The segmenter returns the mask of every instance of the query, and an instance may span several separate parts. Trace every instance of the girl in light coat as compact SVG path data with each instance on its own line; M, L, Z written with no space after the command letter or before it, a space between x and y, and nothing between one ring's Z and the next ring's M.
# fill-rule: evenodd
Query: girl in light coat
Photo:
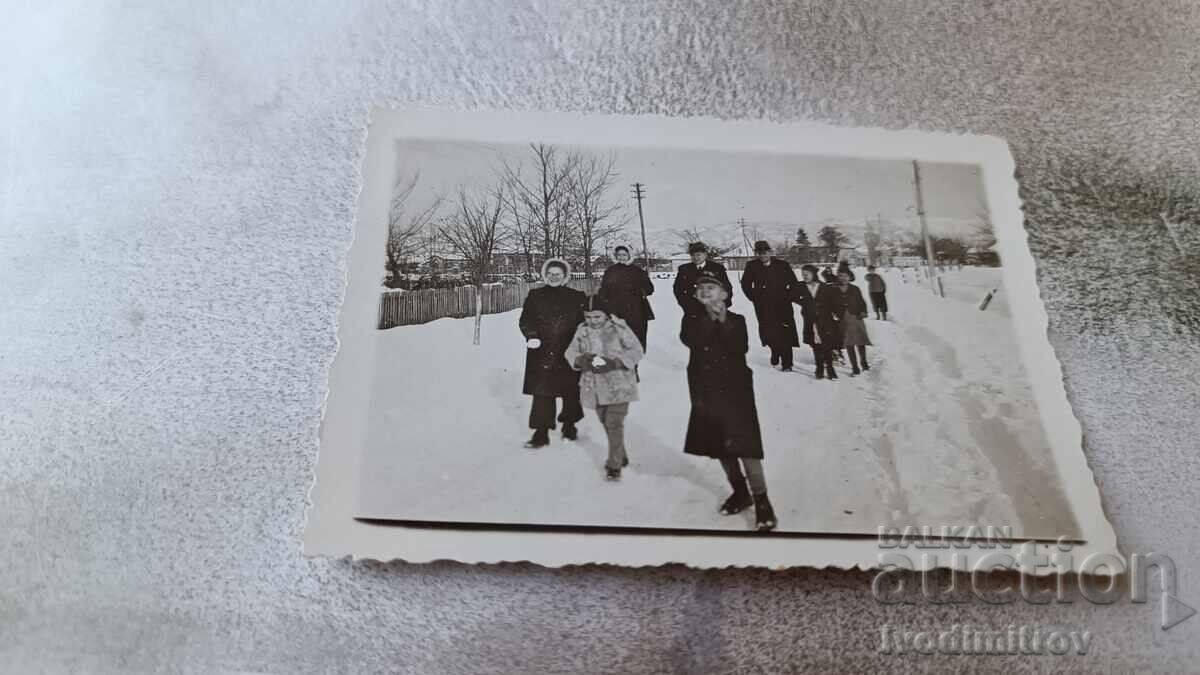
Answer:
M640 339L623 319L610 314L601 300L593 296L585 313L585 320L578 328L564 356L573 369L580 371L580 401L584 407L595 409L607 435L609 455L605 465L608 480L619 480L622 468L629 464L624 443L624 422L630 403L638 399L638 381L635 369L644 354Z

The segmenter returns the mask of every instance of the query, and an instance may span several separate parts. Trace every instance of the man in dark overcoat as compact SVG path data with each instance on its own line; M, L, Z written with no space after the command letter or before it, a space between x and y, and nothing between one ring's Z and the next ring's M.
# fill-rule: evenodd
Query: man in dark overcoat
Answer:
M701 273L707 273L717 278L727 291L726 308L732 306L732 287L725 267L719 264L708 260L708 247L702 242L689 243L688 252L691 257L691 262L681 265L674 280L673 289L677 302L683 310L685 318L698 316L704 313L703 305L695 298L696 285Z
M783 372L793 371L793 348L800 346L792 305L799 284L789 262L773 256L769 242L759 241L753 246L757 258L747 263L740 282L743 292L754 305L762 345L771 348L771 365L780 365Z
M702 309L702 314L682 322L680 339L691 350L687 373L691 410L685 440L684 453L719 459L734 492L719 508L722 514L735 514L753 505L756 509L756 530L772 530L777 523L768 495L762 464L763 447L754 394L752 374L744 359L748 349L748 334L744 317L727 310L725 303L728 292L720 277L704 271L697 281L696 298Z
M566 285L570 275L570 267L564 260L550 259L543 265L542 274L545 286L529 290L519 320L519 327L526 340L527 352L522 393L533 396L528 426L535 431L525 447L538 448L549 445L549 431L555 428L556 399L562 398L562 408L556 419L562 423L562 436L568 440L576 440L577 434L576 423L584 417L579 395L579 373L566 361L565 353L583 319L587 301L587 295Z
M647 343L648 323L654 316L647 297L654 293L654 286L647 272L633 264L628 247L621 245L614 248L613 253L615 263L607 268L604 273L598 295L610 313L624 319L637 337L644 351Z
M802 280L797 289L798 302L801 306L803 323L802 335L804 343L809 345L812 349L816 366L815 378L820 379L827 378L831 380L838 379L833 364L833 350L841 348L840 320L844 312L844 306L841 294L837 292L833 285L823 283L818 280L818 268L814 265L808 264L801 268Z

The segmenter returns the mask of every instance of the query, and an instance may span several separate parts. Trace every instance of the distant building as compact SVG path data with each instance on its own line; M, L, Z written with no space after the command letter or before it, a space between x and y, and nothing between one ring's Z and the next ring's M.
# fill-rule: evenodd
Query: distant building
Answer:
M684 253L676 254L670 257L669 261L672 271L677 271L679 267L691 261L691 255Z

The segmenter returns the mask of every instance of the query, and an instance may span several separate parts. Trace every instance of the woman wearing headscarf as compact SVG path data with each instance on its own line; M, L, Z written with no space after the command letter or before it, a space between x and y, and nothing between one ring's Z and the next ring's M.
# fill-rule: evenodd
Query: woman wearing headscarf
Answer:
M864 370L869 370L866 354L866 346L871 345L864 320L868 312L867 305L859 287L851 283L854 279L854 273L847 267L838 272L838 282L835 288L843 299L843 311L841 324L842 334L842 346L846 349L852 369L851 376L857 376Z
M614 264L608 267L605 271L597 294L610 313L624 320L632 330L645 350L647 342L648 321L655 319L647 297L654 293L654 286L647 272L643 269L633 264L629 247L619 244L613 251Z
M542 269L543 287L531 289L526 297L519 320L519 327L526 340L527 352L522 393L533 396L528 426L535 431L525 447L540 448L550 444L549 431L555 428L557 399L564 401L556 420L562 423L563 439L573 440L577 438L576 424L583 416L579 393L579 374L564 357L579 325L583 322L587 299L586 294L566 285L571 275L569 263L553 257L545 262Z

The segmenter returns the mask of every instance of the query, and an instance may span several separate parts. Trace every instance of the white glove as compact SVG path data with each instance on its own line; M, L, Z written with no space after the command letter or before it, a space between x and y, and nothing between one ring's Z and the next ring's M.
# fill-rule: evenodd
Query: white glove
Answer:
M532 338L527 341L527 348L532 349L537 349L541 347L541 343L540 339L536 338Z
M602 357L597 355L592 360L592 366L597 368L605 366L605 361Z

